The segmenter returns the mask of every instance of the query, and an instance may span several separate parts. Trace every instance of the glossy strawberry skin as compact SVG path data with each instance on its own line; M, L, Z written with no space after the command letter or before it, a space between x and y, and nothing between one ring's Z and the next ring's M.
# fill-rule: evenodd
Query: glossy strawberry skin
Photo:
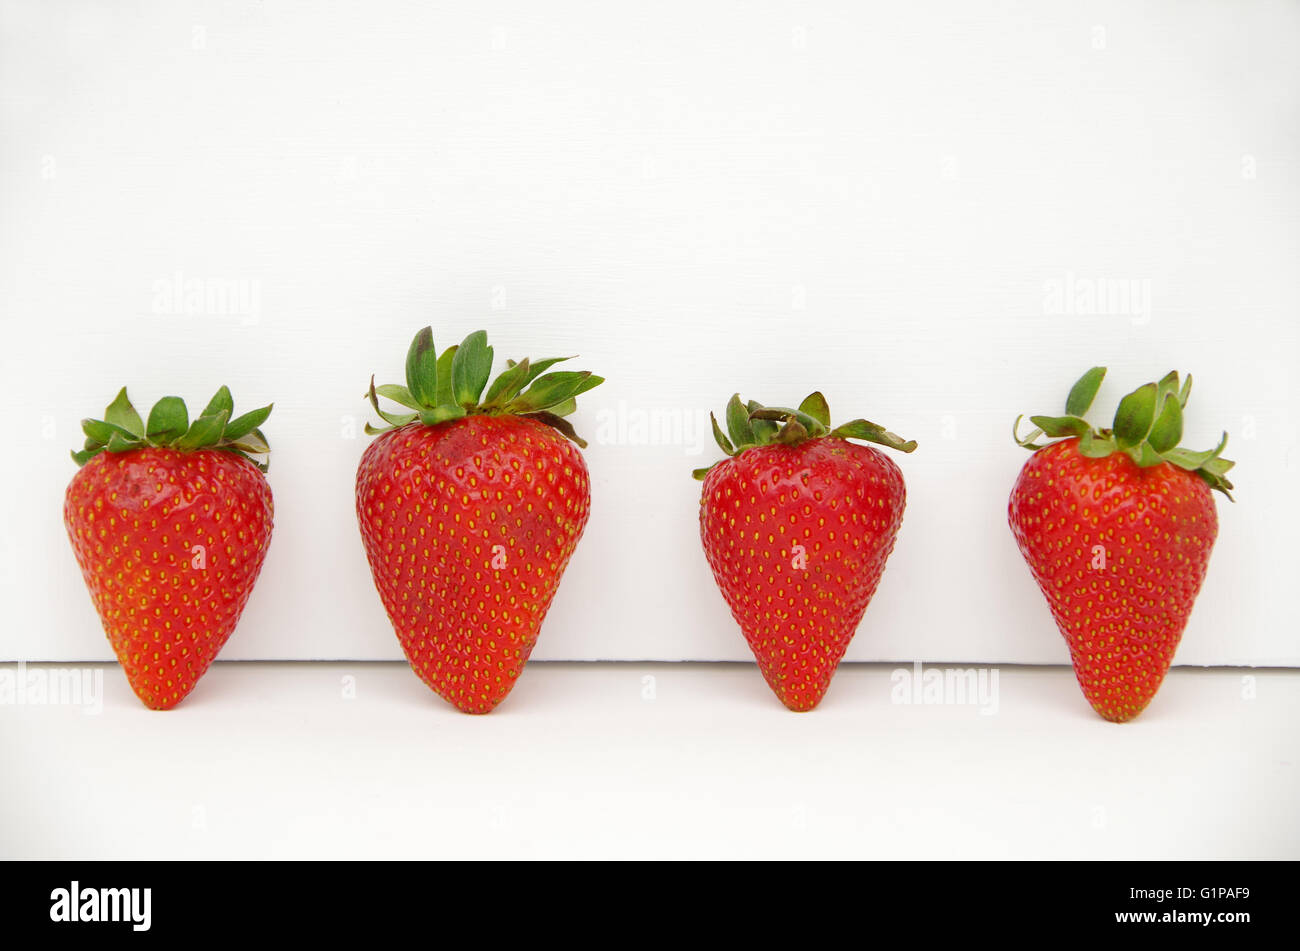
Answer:
M77 471L65 494L64 519L77 561L109 639L135 693L150 709L170 709L189 694L235 629L262 566L270 541L273 523L273 497L263 474L250 462L228 451L145 448L122 453L102 452Z
M589 475L580 451L558 431L534 420L515 416L474 415L433 426L414 423L383 433L365 450L357 472L356 503L361 532L376 587L412 668L430 688L465 713L488 713L509 694L530 655L562 575L586 525L590 507Z
M901 469L882 451L834 437L824 437L794 445L772 444L751 448L716 465L704 479L700 513L701 538L712 572L770 687L790 710L809 711L821 701L878 585L902 520L906 493Z
M1010 497L1009 521L1018 544L1069 647L1079 685L1096 712L1109 721L1122 722L1137 716L1154 697L1171 663L1203 581L1218 529L1217 514L1210 488L1199 475L1165 464L1142 469L1120 452L1097 460L1078 454L1077 438L1053 443L1035 452L1023 467Z

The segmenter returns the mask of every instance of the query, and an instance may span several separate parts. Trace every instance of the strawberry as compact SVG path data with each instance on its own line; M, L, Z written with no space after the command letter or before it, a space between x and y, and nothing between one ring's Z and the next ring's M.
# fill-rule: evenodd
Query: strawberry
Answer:
M827 402L815 391L796 409L770 408L732 396L725 413L730 439L713 420L714 438L729 458L693 474L703 481L700 515L701 540L715 579L772 690L791 711L809 711L820 702L880 580L901 523L905 501L904 477L896 464L880 450L848 441L856 438L910 453L917 445L860 418L832 429Z
M234 631L264 561L272 531L272 495L263 474L268 466L253 459L270 451L260 427L271 411L270 405L231 420L234 401L224 385L192 424L183 400L166 396L154 406L145 425L122 389L100 420L82 420L87 443L72 456L80 468L67 487L63 517L76 558L107 635L135 693L151 709L170 709L187 696Z
M417 333L406 358L407 386L370 386L369 398L387 427L366 429L378 437L364 452L357 471L356 504L361 534L376 588L412 669L431 689L465 713L488 713L509 694L527 661L565 569L587 523L590 505L589 475L578 446L585 446L565 417L575 409L575 397L604 381L588 372L544 372L566 358L511 361L484 394L494 354L482 330L437 355L429 327ZM395 415L379 408L378 395L405 406L410 412Z
M1203 582L1219 526L1212 489L1231 497L1226 473L1234 464L1221 457L1228 435L1212 450L1198 453L1177 447L1192 381L1190 375L1181 386L1176 372L1139 388L1121 400L1111 429L1094 430L1084 419L1107 370L1096 366L1072 387L1063 417L1030 417L1037 429L1021 439L1016 420L1016 442L1034 452L1020 473L1010 496L1009 521L1017 543L1069 647L1076 676L1086 698L1101 717L1117 723L1133 719L1150 703L1168 670ZM1034 440L1043 435L1060 441L1039 445Z

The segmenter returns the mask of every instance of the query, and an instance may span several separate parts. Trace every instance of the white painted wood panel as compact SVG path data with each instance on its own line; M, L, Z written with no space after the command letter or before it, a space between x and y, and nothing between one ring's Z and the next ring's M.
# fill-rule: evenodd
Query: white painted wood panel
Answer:
M714 586L698 544L694 467L713 457L704 416L734 392L789 403L820 386L840 420L863 414L921 442L901 463L910 498L896 553L849 654L850 659L1063 663L1068 655L1005 527L1006 494L1025 455L1009 438L1016 413L1057 410L1076 375L1097 362L1113 367L1099 405L1174 367L1197 376L1187 440L1199 448L1229 429L1239 503L1221 505L1221 537L1178 661L1196 664L1297 664L1297 425L1300 232L1300 10L1288 3L588 3L142 3L131 6L6 1L0 26L0 351L12 429L3 480L0 659L91 659L111 657L70 553L59 511L80 417L98 412L123 382L141 403L173 392L199 402L228 382L240 407L277 403L268 425L278 524L264 574L224 658L399 658L365 565L351 501L369 375L397 382L410 335L430 323L441 346L486 326L501 357L577 352L610 382L584 397L576 422L592 441L593 515L534 654L547 659L743 659L749 655ZM213 294L191 309L170 287ZM245 295L223 309L222 289Z

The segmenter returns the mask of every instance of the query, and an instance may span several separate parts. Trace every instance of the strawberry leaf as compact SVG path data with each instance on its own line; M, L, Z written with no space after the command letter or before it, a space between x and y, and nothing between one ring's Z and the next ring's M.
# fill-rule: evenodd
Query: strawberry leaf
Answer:
M525 381L525 386L530 383L551 367L557 364L575 358L573 357L562 357L560 358L548 358L531 364L530 368ZM513 364L513 360L507 362Z
M124 386L106 409L104 419L108 423L120 428L137 437L144 437L146 431L144 423L138 413L128 399L126 390Z
M1176 446L1183 434L1185 407L1193 384L1190 373L1181 379L1178 371L1170 371L1156 383L1147 383L1125 396L1117 408L1111 429L1095 430L1082 419L1083 414L1090 406L1105 373L1105 368L1094 367L1075 384L1067 400L1068 415L1064 417L1035 416L1030 419L1038 427L1025 438L1019 432L1022 417L1018 417L1013 428L1013 437L1017 444L1032 451L1043 450L1053 443L1039 444L1036 440L1044 434L1050 439L1078 436L1077 452L1086 458L1102 459L1122 450L1140 467L1147 468L1168 464L1200 475L1205 482L1231 499L1231 483L1223 476L1234 464L1220 456L1226 445L1227 433L1213 451L1197 452Z
M177 397L169 396L161 399L155 404L149 415L146 432L150 442L159 445L168 443L181 436L187 431L189 424L187 409L183 400Z
M407 387L393 384L384 384L376 387L377 395L382 396L410 409L419 410L422 406L414 397Z
M715 441L722 450L729 456L736 454L736 449L721 429L714 414L710 413L712 429Z
M103 450L120 454L147 447L172 449L183 452L209 447L223 449L247 448L258 453L269 453L269 445L258 427L270 414L272 407L268 406L229 422L233 401L228 387L223 385L216 392L201 415L191 421L184 400L174 396L163 397L151 409L147 423L143 422L128 401L124 387L105 412L106 420L82 420L82 427L87 437L83 450L73 453L73 460L82 466ZM266 464L258 464L266 472Z
M416 334L408 350L406 361L406 371L407 387L413 399L418 405L412 408L433 405L437 390L437 356L430 327L425 327Z
M231 443L232 447L251 454L263 454L269 451L269 446L260 430L253 430Z
M1148 468L1161 464L1164 460L1148 441L1144 441L1125 451L1139 467Z
M1164 460L1186 470L1191 471L1203 468L1213 460L1217 459L1226 447L1228 437L1225 431L1220 442L1214 449L1196 452L1180 448L1168 450L1163 454Z
M144 445L141 441L122 436L121 432L114 432L105 447L108 451L117 453L131 451L140 448Z
M1044 447L1037 444L1035 440L1044 434L1041 429L1035 428L1025 436L1018 434L1023 418L1023 414L1018 416L1013 424L1013 440L1020 446L1027 449L1036 450Z
M1162 453L1177 446L1182 437L1183 427L1182 407L1175 394L1167 394L1160 412L1147 437L1147 441L1155 452Z
M389 413L379 406L377 390L372 376L369 390L367 395L377 414L392 428L397 428L407 424L417 419L420 413L398 414ZM227 426L227 433L232 427ZM368 434L373 434L367 430ZM376 430L381 432L386 430Z
M576 399L572 397L548 408L547 412L552 415L563 417L570 415L575 411L577 406Z
M1051 417L1043 416L1031 416L1030 421L1046 435L1052 438L1079 436L1091 431L1091 426L1082 419L1076 416Z
M367 434L379 434L418 420L425 425L434 425L473 415L529 415L552 427L582 447L586 445L562 418L576 409L575 397L604 381L588 371L543 373L547 368L570 358L506 360L506 369L492 379L493 351L485 331L475 331L436 358L431 328L425 328L418 333L407 354L407 386L375 386L373 375L366 395L387 427L366 425ZM377 397L381 395L413 411L408 414L392 414L380 409Z
M742 402L739 394L733 395L726 405L726 421L730 436L722 431L715 414L709 413L715 441L727 456L736 456L758 448L777 444L795 446L807 441L831 437L839 439L860 439L906 452L916 449L916 442L905 440L881 426L863 419L852 420L832 430L829 409L821 392L814 392L803 400L799 409L766 406L755 401ZM693 470L694 478L702 480L714 466Z
M831 432L831 435L847 438L859 439L882 445L904 452L910 453L916 449L917 443L913 440L905 440L881 426L866 420L859 419L844 423Z
M438 359L436 363L437 384L435 396L431 405L442 405L451 404L454 400L452 365L460 345L452 345Z
M1206 461L1202 468L1207 471L1221 476L1225 474L1235 466L1235 462L1216 456Z
M604 382L604 378L594 375L589 371L558 371L540 377L524 392L509 405L508 409L517 413L527 413L549 408L579 395Z
M1108 436L1101 436L1090 431L1080 435L1080 440L1078 444L1078 450L1081 455L1088 458L1105 458L1115 453L1117 449L1114 439Z
M490 408L505 404L517 396L527 382L530 368L528 359L524 358L520 363L515 364L499 375L489 388L483 402L484 408Z
M467 411L462 406L451 404L447 404L423 410L418 414L420 421L426 425L434 425L454 419L462 418L467 415Z
M808 430L803 425L798 418L790 417L778 433L776 439L777 443L788 445L796 445L807 440L809 436Z
M1175 371L1171 371L1158 382L1157 407L1163 407L1165 400L1171 395L1177 397L1179 390L1179 374Z
M794 420L798 421L802 430L808 434L825 435L826 427L813 417L802 411L784 407L761 407L756 411L752 411L750 415L751 419L760 419L774 421L785 421Z
M819 391L815 391L804 399L798 408L800 412L810 416L826 428L830 429L830 411L824 395Z
M777 423L771 420L755 418L753 414L764 408L756 401L750 400L746 405L750 415L750 424L757 443L761 445L770 442L779 430Z
M1106 367L1093 367L1084 374L1073 386L1067 398L1065 411L1068 416L1081 417L1085 415L1092 404L1098 392L1107 371Z
M466 337L452 359L452 385L454 402L468 408L477 404L490 375L493 356L493 349L487 345L486 331L477 331Z
M733 444L737 446L753 445L756 441L754 432L750 423L748 410L740 399L739 394L734 394L727 404L725 413L728 433Z
M212 417L224 410L228 417L233 414L233 399L227 386L222 385L199 416L204 417Z
M81 421L82 429L88 439L101 446L106 445L114 433L118 433L131 440L137 440L136 435L120 427L108 422L90 419L85 419Z
M1157 384L1148 383L1129 394L1121 400L1114 419L1113 428L1117 444L1122 448L1128 448L1136 445L1145 439L1153 424L1156 407Z
M556 429L576 444L581 448L587 448L587 443L576 432L570 421L547 411L525 414L526 418L534 419Z
M229 410L221 409L213 416L201 416L192 423L186 433L175 442L176 448L185 449L192 449L213 445L221 440L228 418Z
M252 431L263 424L272 412L273 403L250 412L230 421L225 428L224 439L234 442L247 433Z

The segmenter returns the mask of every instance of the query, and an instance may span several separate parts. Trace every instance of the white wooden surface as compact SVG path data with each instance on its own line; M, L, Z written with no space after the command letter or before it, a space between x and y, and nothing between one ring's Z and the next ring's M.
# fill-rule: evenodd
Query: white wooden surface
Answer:
M11 424L1 488L0 659L110 658L63 532L60 509L80 417L98 412L123 382L141 403L173 392L198 402L227 382L244 409L270 401L277 525L265 571L225 658L394 658L400 656L366 571L351 502L368 374L397 382L410 335L430 322L440 346L486 326L501 357L576 353L610 382L585 397L576 422L592 441L593 515L534 655L554 659L741 659L749 656L714 587L698 544L693 468L714 457L703 421L735 391L780 404L822 387L837 418L866 415L921 443L903 465L910 495L899 544L849 658L1063 663L1067 653L1005 527L1005 499L1024 454L1009 439L1016 413L1056 410L1082 368L1112 366L1101 404L1174 367L1197 375L1187 441L1199 449L1229 429L1240 502L1221 505L1222 534L1179 663L1297 664L1297 387L1300 233L1300 8L1288 3L654 3L142 3L128 7L33 1L0 4L0 360Z
M0 859L448 858L1230 859L1300 859L1296 725L1300 720L1300 671L1176 670L1141 718L1121 726L1102 721L1087 705L1068 668L1007 668L1000 672L996 715L970 704L893 704L895 674L888 665L847 664L817 711L795 715L781 706L752 665L533 664L508 699L486 718L462 715L430 692L403 664L219 664L182 704L165 714L143 708L114 664L103 670L100 713L69 705L0 705L0 743L11 762L40 766L10 771L0 789Z

